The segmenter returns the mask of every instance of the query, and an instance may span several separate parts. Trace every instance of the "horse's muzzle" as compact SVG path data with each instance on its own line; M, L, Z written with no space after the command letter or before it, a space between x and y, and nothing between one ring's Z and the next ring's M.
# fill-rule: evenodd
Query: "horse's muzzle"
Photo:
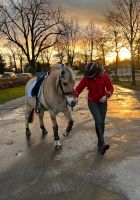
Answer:
M71 103L71 107L74 107L76 105L76 101L73 100Z
M68 105L69 106L73 108L76 104L76 102L74 98L72 97L66 96L66 100Z

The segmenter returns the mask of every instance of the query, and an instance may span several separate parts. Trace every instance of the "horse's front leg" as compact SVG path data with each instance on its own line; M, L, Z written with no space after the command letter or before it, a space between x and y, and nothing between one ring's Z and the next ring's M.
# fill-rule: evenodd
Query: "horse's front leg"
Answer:
M66 136L64 137L68 136L73 126L74 122L73 118L72 118L71 113L68 108L65 113L64 112L66 119L67 117L68 123L66 130L63 134L63 136Z
M58 125L56 120L56 116L53 114L49 115L51 116L52 123L53 125L54 139L54 148L58 150L61 148L61 144L59 139L58 130Z
M42 130L42 135L44 136L48 133L44 125L43 119L44 115L44 111L41 111L39 114L40 127Z

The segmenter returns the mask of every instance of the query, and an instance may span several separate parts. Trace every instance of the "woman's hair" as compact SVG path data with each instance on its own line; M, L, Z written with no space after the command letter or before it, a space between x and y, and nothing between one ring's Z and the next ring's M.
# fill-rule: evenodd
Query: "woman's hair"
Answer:
M91 79L95 77L99 72L100 74L101 68L98 64L94 62L91 62L89 63L85 66L84 76L89 79Z

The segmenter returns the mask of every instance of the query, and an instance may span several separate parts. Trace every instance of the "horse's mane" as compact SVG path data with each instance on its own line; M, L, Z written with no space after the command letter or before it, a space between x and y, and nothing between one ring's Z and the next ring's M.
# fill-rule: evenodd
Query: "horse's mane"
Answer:
M52 66L51 71L52 72L56 70L60 70L58 71L62 70L62 64L60 63L56 63ZM64 69L68 70L69 71L71 75L73 80L75 79L74 74L72 69L66 65L64 65Z
M62 69L62 64L58 63L54 64L51 68L51 71L58 69Z

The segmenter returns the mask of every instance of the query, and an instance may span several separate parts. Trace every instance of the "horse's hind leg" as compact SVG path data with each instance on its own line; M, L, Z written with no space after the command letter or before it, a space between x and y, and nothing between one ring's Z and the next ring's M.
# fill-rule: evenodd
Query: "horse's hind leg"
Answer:
M41 111L39 114L40 127L42 130L42 134L43 136L47 134L48 133L44 125L43 119L44 115L44 111Z
M54 114L50 115L51 117L52 122L53 126L54 138L54 148L58 150L61 148L61 144L59 139L58 130L58 125L56 120L56 116Z
M67 109L68 110L64 113L66 118L67 118L68 122L68 124L66 130L63 134L63 136L66 136L64 137L68 136L72 128L74 123L73 119L71 115L71 112Z
M29 123L32 123L33 121L34 109L32 107L28 106L26 107L25 118L25 123L26 133L26 137L28 137L29 138L31 134L29 127Z

